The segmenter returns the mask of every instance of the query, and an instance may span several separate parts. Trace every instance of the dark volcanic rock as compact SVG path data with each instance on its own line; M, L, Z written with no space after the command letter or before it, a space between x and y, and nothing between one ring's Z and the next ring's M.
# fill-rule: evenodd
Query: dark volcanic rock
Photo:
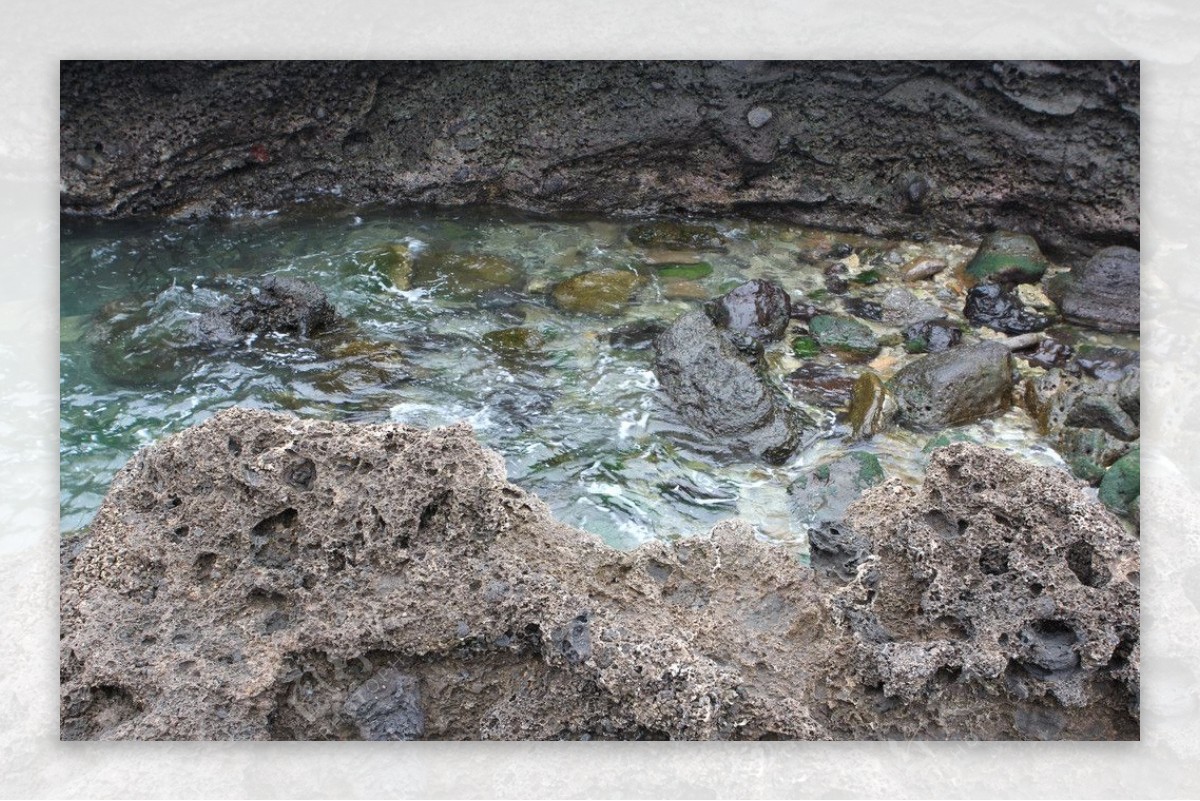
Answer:
M1119 332L1137 332L1140 327L1140 252L1127 247L1109 247L1098 252L1081 268L1072 270L1065 287L1060 305L1065 319L1075 323L1104 331Z
M758 213L807 225L903 236L917 227L930 232L978 231L986 225L1025 231L1045 245L1081 256L1107 244L1136 245L1139 232L1139 67L1137 62L779 62L554 61L494 62L179 61L161 62L65 61L61 70L60 201L65 212L119 217L148 213L203 216L252 209L277 209L307 199L336 197L344 203L500 204L534 211ZM771 123L756 129L747 124L749 110L771 108Z
M710 312L714 323L733 332L748 335L763 343L776 341L782 338L790 320L791 302L787 292L775 282L755 279L738 286L713 302Z
M775 390L700 309L680 316L655 342L655 372L660 383L684 419L707 433L728 439L733 448L773 463L784 462L814 425L803 412L789 404L779 391Z
M248 336L272 333L307 337L319 334L335 325L341 319L320 288L310 282L295 278L267 276L240 301L227 303L199 317L192 325L191 332L196 344L208 347L229 346L244 342Z
M898 403L898 421L907 426L925 430L933 430L967 423L1005 410L1009 407L1012 388L1012 368L1010 352L1003 345L993 342L983 342L954 348L942 353L928 355L915 360L895 374L887 386Z
M865 739L1138 739L1138 540L1061 471L1038 468L993 450L958 444L934 452L922 489L888 483L866 491L843 519L870 549L846 585L800 566L787 549L759 542L744 523L721 523L709 535L619 552L552 520L544 504L505 481L502 458L479 447L466 425L426 431L393 424L353 425L233 409L139 452L114 480L82 550L63 549L60 714L64 739Z
M997 284L984 284L970 289L964 308L964 315L971 323L988 327L1005 333L1014 335L1039 331L1048 327L1051 322L1049 318L1026 309L1021 302L1015 291L1005 286Z

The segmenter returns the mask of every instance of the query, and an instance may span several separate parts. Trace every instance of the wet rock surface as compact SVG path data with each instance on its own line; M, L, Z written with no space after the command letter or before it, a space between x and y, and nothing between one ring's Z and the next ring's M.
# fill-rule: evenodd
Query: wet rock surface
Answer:
M806 435L814 434L813 424L801 410L789 404L780 392L770 385L764 376L739 349L729 337L712 323L704 311L696 310L683 315L655 340L655 373L661 385L683 418L706 432L727 439L734 448L773 463L782 463L792 454ZM750 336L744 347L761 346Z
M1072 270L1066 283L1061 303L1063 315L1072 322L1104 331L1119 332L1137 332L1140 327L1140 252L1127 247L1110 247L1097 252L1083 267Z
M267 276L241 300L227 303L199 317L191 327L190 332L196 344L203 347L225 347L244 343L247 337L268 334L281 334L305 337L314 336L334 326L341 319L321 289L311 282L285 277Z
M730 331L750 336L761 342L765 343L781 339L788 326L791 314L791 302L787 292L776 283L757 279L740 285L716 300L712 305L710 313L714 323Z
M963 314L972 324L985 326L1004 333L1016 335L1044 330L1052 323L1048 317L1028 310L1023 306L1017 293L1010 288L999 284L985 284L973 288L968 292Z
M884 473L875 454L863 451L853 451L842 456L827 460L804 472L787 488L793 516L808 533L811 563L814 570L844 580L852 578L858 565L870 554L870 541L855 531L845 520L847 509L866 489L884 481Z
M955 347L945 352L921 357L900 370L887 384L898 405L898 421L907 426L923 430L933 430L966 423L1008 409L1013 385L1010 352L1002 345L993 341Z
M1055 251L1087 256L1105 244L1136 246L1138 237L1139 73L1137 62L245 62L65 62L62 67L60 160L64 211L116 218L151 213L194 218L332 198L354 205L373 203L501 204L540 212L577 209L605 213L719 213L738 208L798 223L898 235L915 229L983 233L984 225L1022 231ZM905 154L906 163L879 160L879 153Z
M1047 269L1048 263L1034 238L1025 234L1003 231L998 231L986 235L977 252L965 269L966 274L976 281L1003 284L1029 283L1039 281Z
M1136 739L1138 735L1138 546L1136 538L1062 472L1034 467L998 451L960 443L933 452L923 486L912 490L892 481L868 490L846 512L845 521L868 548L843 583L801 566L784 549L759 542L743 523L722 522L707 536L620 552L552 520L542 502L506 482L501 458L479 447L465 425L427 431L396 425L356 426L233 408L142 451L118 475L83 547L63 549L60 715L65 739L913 739Z

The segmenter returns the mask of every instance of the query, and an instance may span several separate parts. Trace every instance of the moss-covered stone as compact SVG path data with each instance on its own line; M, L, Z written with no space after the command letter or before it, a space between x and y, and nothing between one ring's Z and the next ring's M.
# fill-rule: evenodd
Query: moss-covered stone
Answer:
M865 325L853 319L834 315L817 315L809 321L810 332L823 349L831 350L849 358L858 359L870 359L880 352L881 346L874 333Z
M723 239L714 225L665 220L634 225L628 232L629 242L640 247L659 248L699 249L719 246Z
M972 438L960 431L947 431L939 434L929 440L922 449L922 453L928 454L937 449L956 442L977 442Z
M999 231L986 235L975 255L965 269L967 275L979 282L1026 283L1039 281L1049 265L1034 239L1028 235L1004 231Z
M707 262L698 262L694 263L671 263L656 265L655 269L658 275L665 279L674 279L697 280L707 277L713 273L713 267Z
M865 371L857 380L852 390L849 412L849 421L854 439L867 439L884 428L888 421L889 411L888 395L883 382L878 375L870 371Z
M518 287L522 279L522 271L518 265L502 257L493 254L479 253L425 252L414 258L411 274L413 286L426 287L439 287L448 294L455 296L472 296L487 290Z
M811 336L798 336L792 339L791 345L793 352L798 358L808 359L816 356L820 351L820 347L817 341Z
M1105 473L1099 485L1099 497L1102 502L1118 513L1129 515L1137 510L1131 508L1140 498L1140 448L1135 448L1127 454L1116 461Z
M618 314L644 280L633 271L604 268L578 274L559 283L552 289L552 298L560 309L570 312L605 316Z

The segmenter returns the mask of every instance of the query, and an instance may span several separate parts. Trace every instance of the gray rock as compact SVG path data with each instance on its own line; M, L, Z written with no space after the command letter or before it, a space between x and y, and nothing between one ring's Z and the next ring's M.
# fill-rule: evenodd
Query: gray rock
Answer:
M1012 385L1012 368L1010 352L1001 344L992 341L954 347L944 352L921 357L900 370L888 383L888 387L898 403L898 422L909 427L924 430L933 430L968 423L1009 408Z
M342 709L343 713L354 720L362 739L375 741L384 740L418 740L424 732L424 718L417 679L404 674L393 668L385 668L350 693Z
M1061 311L1066 319L1081 325L1108 332L1137 332L1140 328L1140 253L1128 247L1113 246L1099 251L1081 268L1072 270L1061 300Z
M726 439L735 450L775 463L785 462L813 426L812 421L800 410L790 405L779 391L770 386L762 374L748 363L726 336L716 328L704 311L696 309L681 316L655 342L655 375L683 418L706 433Z
M190 330L194 343L202 347L218 347L235 345L244 342L248 336L272 333L307 337L314 336L333 327L341 318L328 300L323 290L311 282L288 277L268 276L239 301L226 303L194 320Z
M886 292L881 301L882 321L892 325L907 326L924 321L945 318L948 314L940 307L922 300L911 292L898 286Z
M760 106L758 106L751 109L747 114L747 121L751 128L757 129L762 127L768 123L773 117L773 113L770 109Z

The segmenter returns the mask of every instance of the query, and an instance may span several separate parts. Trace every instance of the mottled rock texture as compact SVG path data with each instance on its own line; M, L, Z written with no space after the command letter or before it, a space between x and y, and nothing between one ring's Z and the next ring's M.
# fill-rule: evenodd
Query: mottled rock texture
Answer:
M66 212L113 217L150 213L187 217L277 208L326 196L350 203L502 204L529 210L648 214L732 212L891 235L920 231L948 234L1010 229L1034 236L1049 256L1085 259L1103 245L1138 246L1139 74L1137 62L92 62L68 61L61 66L61 205Z
M117 476L83 547L63 547L60 720L64 739L826 738L1137 738L1138 543L1104 507L1086 497L1065 473L1029 466L1000 452L960 443L934 452L924 488L912 491L890 482L867 492L848 515L871 549L848 583L825 581L782 548L758 542L744 523L721 523L707 536L620 552L552 520L544 504L506 482L501 457L481 448L466 425L427 431L392 424L356 426L233 408L141 451Z

